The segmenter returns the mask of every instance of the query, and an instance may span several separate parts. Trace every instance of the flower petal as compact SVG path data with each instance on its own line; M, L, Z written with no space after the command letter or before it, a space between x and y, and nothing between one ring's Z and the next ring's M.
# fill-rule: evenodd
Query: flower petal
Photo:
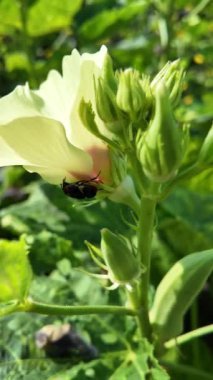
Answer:
M67 134L69 139L74 145L86 150L94 146L98 146L106 149L105 145L102 141L85 129L84 125L83 125L79 115L79 106L82 98L86 101L91 101L94 110L96 109L95 102L95 98L94 79L99 77L107 54L107 48L103 45L99 52L92 54L84 53L81 57L75 49L71 56L65 56L63 60L63 77L72 92L72 88L75 88L74 95L75 93L75 98L73 97L69 115L71 122L71 128L67 129ZM100 129L104 130L104 124L96 114L96 121Z
M39 90L34 91L36 95L43 99L43 105L41 111L44 116L50 117L56 119L64 125L69 125L70 129L70 118L71 98L73 95L74 88L69 93L66 82L63 79L59 72L55 70L51 70L48 75L47 79L42 83Z
M24 165L30 171L35 171L45 178L49 177L49 182L54 183L61 183L63 178L72 179L76 179L74 173L90 176L92 172L93 166L92 158L85 152L71 145L67 140L63 126L57 121L37 116L39 117L23 118L17 119L8 124L0 126L0 166L17 165Z
M103 142L88 131L85 128L79 116L79 108L80 102L83 98L87 101L92 101L95 109L94 78L98 77L101 73L101 69L104 63L107 52L107 48L103 46L100 51L94 54L85 53L81 56L77 50L73 50L71 55L63 57L63 77L56 70L51 70L46 80L41 85L38 91L34 91L35 94L43 99L43 106L40 112L45 116L54 118L59 121L64 125L68 139L74 145L80 148L84 149L99 145L101 147L105 146ZM98 120L99 125L103 125L102 121Z
M12 120L23 117L28 117L37 116L41 114L40 109L42 108L43 100L32 91L29 88L28 83L24 86L17 86L14 91L0 99L0 125L12 122Z

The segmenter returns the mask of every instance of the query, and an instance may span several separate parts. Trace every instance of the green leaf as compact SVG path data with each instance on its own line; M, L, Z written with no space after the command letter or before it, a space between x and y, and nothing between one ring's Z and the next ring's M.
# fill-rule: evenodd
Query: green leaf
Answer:
M1 264L0 269L0 302L4 303L9 301L16 300L22 301L27 295L31 280L32 274L30 266L28 261L27 254L28 254L25 242L22 238L20 241L11 241L11 242L4 240L0 240L0 260Z
M63 0L63 2L59 2L58 0L38 0L29 10L28 29L30 36L41 36L45 34L54 32L60 30L60 29L69 27L75 14L77 13L81 6L82 0L77 0L73 1L67 0Z
M21 27L20 13L19 6L19 2L16 0L12 1L8 0L1 0L0 5L0 33L4 35L4 34L8 34L12 33L16 29L20 29Z
M103 226L117 230L125 234L125 231L129 230L118 216L120 211L120 205L110 202L103 201L101 204L97 204L90 207L83 207L79 204L73 208L74 203L71 198L66 197L59 186L54 186L40 182L36 182L30 187L31 194L27 200L7 207L0 210L0 217L1 229L16 237L24 233L32 235L37 234L42 231L47 230L46 236L47 238L45 243L45 234L36 236L36 244L42 237L42 249L44 249L44 245L51 243L51 253L54 245L59 245L55 238L52 239L50 233L58 235L68 240L72 239L74 248L86 250L84 243L85 237L94 244L98 244L100 239L97 233ZM29 257L35 257L35 253L36 246L34 245ZM129 215L126 209L122 206L122 211L125 215ZM53 261L49 257L48 261ZM43 258L42 261L48 260ZM37 249L41 249L41 245ZM37 258L42 256L39 254Z
M73 256L72 245L71 241L65 239L47 230L44 230L36 234L26 235L26 241L30 249L29 259L35 274L48 273L55 268L58 262L63 259L68 258L70 261Z
M50 0L37 0L27 9L25 4L24 10L27 16L27 30L30 36L40 36L60 30L63 28L69 28L73 18L80 8L83 0L77 0L73 1L67 0L63 0L63 3L56 0L48 1ZM21 10L20 1L16 0L0 0L0 33L5 34L13 34L15 30L19 30L23 29L21 18Z
M12 302L5 304L0 304L0 317L2 317L12 313L16 311L18 306L18 301L12 301Z
M128 352L124 362L120 365L110 378L109 380L144 380L148 379L153 380L169 380L170 378L166 371L160 366L157 360L154 356L153 351L153 346L149 342L144 339L140 342L139 349L133 352L133 351Z
M153 306L150 315L154 330L161 343L180 334L183 326L183 317L193 301L202 288L207 278L210 274L213 268L213 249L211 250L203 251L191 254L185 257L176 263L175 264L164 277L158 286L155 296Z
M193 252L210 249L213 243L213 226L212 222L213 202L213 198L210 189L210 181L205 185L208 186L208 193L200 192L189 190L185 188L176 188L174 192L162 203L163 210L161 218L159 218L159 227L158 229L163 239L173 251L176 254L177 260ZM203 177L197 176L200 177L200 182L205 179ZM177 239L177 236L181 236L181 239ZM209 178L211 178L210 173L209 174Z
M79 32L80 36L88 40L92 40L105 36L103 35L108 35L113 34L112 32L119 27L119 30L124 23L128 23L133 19L139 14L144 12L147 7L147 3L143 0L139 0L139 1L117 8L105 10L91 18L86 22L84 22Z

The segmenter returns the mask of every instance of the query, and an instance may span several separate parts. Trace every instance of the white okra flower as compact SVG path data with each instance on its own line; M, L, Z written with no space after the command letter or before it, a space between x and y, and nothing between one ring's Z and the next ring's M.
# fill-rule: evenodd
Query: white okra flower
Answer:
M51 70L46 80L41 85L38 90L31 90L28 85L16 87L14 91L0 99L0 166L21 165L30 172L35 172L39 174L47 181L53 184L61 184L64 178L69 182L93 178L99 175L98 179L107 184L111 184L111 166L108 148L106 144L87 130L84 126L79 115L79 105L83 97L86 102L91 102L94 110L96 110L95 99L94 80L101 76L102 70L107 54L106 46L102 46L100 50L94 54L85 53L81 55L75 49L71 55L63 57L62 70L62 76L57 70ZM95 118L100 130L104 130L104 125L96 113Z

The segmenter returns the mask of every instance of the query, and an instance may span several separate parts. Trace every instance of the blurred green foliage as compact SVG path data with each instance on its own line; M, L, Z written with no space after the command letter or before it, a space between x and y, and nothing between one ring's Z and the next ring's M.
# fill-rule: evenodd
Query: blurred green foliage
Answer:
M176 113L178 120L190 122L192 139L187 160L191 161L196 155L209 128L212 115L212 99L213 71L212 66L213 54L211 44L213 3L207 0L150 0L51 0L0 0L0 96L5 95L17 85L28 81L34 89L44 79L51 68L61 70L61 58L76 47L80 52L96 52L102 44L106 44L113 59L115 68L133 67L152 76L168 61L181 57L187 70L182 102ZM128 225L133 222L131 212L108 201L85 208L78 206L62 194L61 189L44 183L35 175L31 175L18 168L4 168L0 172L0 238L14 240L24 233L30 248L29 256L34 273L34 279L30 294L40 300L65 304L87 303L118 304L125 298L122 289L111 292L100 286L99 282L73 268L85 266L88 271L95 270L83 240L96 244L100 242L99 229L106 227L120 233L127 233L134 239L134 232ZM60 318L18 314L6 317L1 321L0 356L0 378L10 380L35 380L39 378L51 380L89 379L118 380L124 379L133 380L142 379L131 363L127 340L130 335L134 338L135 327L131 318L107 316L100 318L96 317ZM210 248L212 244L212 171L207 171L189 180L184 182L164 201L159 205L153 249L152 285L156 287L162 277L175 261L192 252ZM34 333L45 324L71 322L85 339L97 347L100 357L93 361L75 363L70 370L70 360L56 362L44 357L44 353L35 346ZM213 372L209 339L186 344L180 351L175 349L167 359L171 365L166 367L172 378L179 380L184 375L185 380L208 379L208 373ZM212 316L208 306L212 300L212 288L210 280L185 323L186 330L210 323ZM166 379L167 375L156 365L156 372L149 375L156 380ZM141 347L136 354L141 360L138 368L146 366L146 357ZM128 373L122 365L122 361L128 363Z

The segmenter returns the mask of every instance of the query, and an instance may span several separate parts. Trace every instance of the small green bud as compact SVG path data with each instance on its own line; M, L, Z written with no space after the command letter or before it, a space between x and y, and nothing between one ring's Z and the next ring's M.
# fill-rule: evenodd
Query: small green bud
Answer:
M112 60L110 56L109 57L108 53L104 61L103 72L102 77L105 83L107 83L110 88L114 94L116 93L117 89L117 81L114 73Z
M123 125L122 120L122 116L121 112L117 106L116 101L117 81L113 69L112 60L108 54L105 59L103 68L102 72L102 76L97 79L94 84L95 86L95 92L96 106L97 112L99 116L104 122L106 127L110 132L115 133L122 131Z
M130 119L133 121L137 120L138 114L144 106L145 95L140 82L140 74L136 70L130 69L125 70L118 73L118 89L116 97L117 104L120 109L130 115Z
M143 112L144 113L152 107L153 99L151 88L150 77L146 75L142 75L141 79L140 80L140 84L142 88L145 95L144 107Z
M109 230L105 228L101 230L102 239L101 240L101 249L103 257L108 269L109 276L112 282L123 284L127 284L138 278L140 274L140 267L138 261L124 238L119 235L116 235Z
M100 136L100 131L99 133L98 127L95 121L95 114L93 110L91 102L86 102L83 98L80 103L79 110L79 114L82 122L87 130L92 133L98 137Z
M99 78L96 82L95 84L96 104L97 111L100 118L106 123L110 123L110 124L118 121L119 119L119 111L117 106L116 101L115 95L112 90L104 80L103 78Z
M202 164L206 166L210 166L213 165L213 125L212 125L202 145L199 155L198 159L198 163Z
M181 65L181 63L180 59L177 59L176 61L170 62L167 63L151 82L151 89L154 91L157 85L163 80L167 88L169 95L169 99L173 107L175 107L178 103L179 102L182 91L183 82L185 75L185 71Z
M146 176L152 181L161 183L169 180L174 177L180 165L183 151L183 133L179 128L174 119L168 95L168 92L162 80L155 86L155 110L153 120L151 121L147 131L142 135L141 140L138 145L138 156Z

